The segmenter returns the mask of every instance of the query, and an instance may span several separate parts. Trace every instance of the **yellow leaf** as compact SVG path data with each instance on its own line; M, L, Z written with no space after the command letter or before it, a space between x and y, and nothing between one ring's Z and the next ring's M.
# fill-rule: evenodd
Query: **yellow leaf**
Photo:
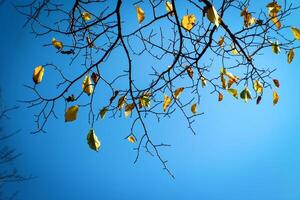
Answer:
M300 40L300 30L299 29L295 27L291 27L291 29L295 39L298 40Z
M142 22L145 18L145 14L143 10L140 8L142 7L136 6L136 11L137 15L138 23L142 23Z
M248 8L246 6L241 13L240 15L244 17L244 26L247 27L248 27L256 23L256 20L253 16L252 18L252 14L248 12Z
M75 106L72 106L67 109L65 113L65 122L68 122L76 120L77 116L77 115L79 108L76 104Z
M168 1L166 1L165 4L167 12L169 12L171 16L174 16L173 7L172 3Z
M251 94L248 88L246 87L240 94L241 99L242 99L247 103L249 99L252 99Z
M279 97L279 96L276 91L273 91L273 105L276 105L278 103Z
M150 106L151 100L150 102L151 93L145 93L139 97L139 108L148 107Z
M255 80L254 85L254 89L257 93L261 94L263 91L263 85L257 80Z
M126 102L126 96L123 96L119 98L118 103L118 109L121 110L124 106Z
M107 108L105 107L100 110L100 115L101 119L104 119L107 111Z
M234 75L228 71L223 67L221 69L221 74L224 74L225 75L234 82L237 83L239 79L240 78Z
M235 89L229 88L228 91L233 97L238 98L238 91Z
M36 83L34 84L39 84L42 80L44 73L44 67L40 65L41 66L37 66L34 70L33 75L33 81Z
M232 84L235 83L235 80L230 78L228 81L228 85L227 83L229 89L230 87L231 89ZM226 89L226 88L225 87L225 89Z
M207 13L207 17L210 22L216 25L217 28L220 25L221 21L222 21L215 8L213 7L215 6L210 6L212 7L208 8Z
M187 31L190 31L194 26L196 22L196 18L194 14L190 14L188 15L184 15L181 22L182 27Z
M193 78L193 73L194 73L192 68L191 67L187 67L186 70L188 74L191 79Z
M279 29L281 28L281 24L278 18L276 17L272 18L272 20L273 22L277 28L278 29Z
M219 42L218 40L218 44L221 48L223 46L225 39L225 37L220 37Z
M101 145L101 144L95 133L93 129L91 129L87 135L87 142L89 146L92 150L98 151Z
M93 92L93 87L91 79L89 75L86 75L86 76L82 84L82 88L84 92L88 95L91 95Z
M201 77L202 88L203 87L207 86L206 85L206 79L203 77Z
M129 137L127 138L129 142L134 143L136 142L136 138L132 135L129 135L131 136L127 136Z
M234 44L232 44L232 48L231 51L233 55L238 55L239 53L236 48Z
M86 12L82 12L82 17L84 21L88 21L91 20L91 16L90 13Z
M194 115L195 114L197 113L197 106L195 102L193 105L192 103L191 110Z
M171 98L167 95L165 93L164 98L163 106L163 110L165 113L167 108L171 103Z
M267 7L269 11L269 15L277 15L277 13L281 10L281 6L279 5L278 4L276 1L274 1L272 2L268 4L267 3Z
M178 99L180 95L184 90L184 88L182 87L178 88L177 88L174 93L174 98L177 99Z
M295 53L294 54L294 49L293 48L291 49L290 50L287 57L288 59L288 60L289 65L292 61L294 57Z
M63 47L63 43L59 41L54 38L52 40L52 45L59 50L60 49Z
M280 53L280 47L277 41L274 43L272 43L272 49L273 53L278 54Z
M134 109L134 103L132 103L125 106L125 117L127 117L131 114L133 109Z
M224 75L225 74L221 73L220 78L221 78L221 82L223 89L226 89L227 87L226 82L226 78L225 80Z

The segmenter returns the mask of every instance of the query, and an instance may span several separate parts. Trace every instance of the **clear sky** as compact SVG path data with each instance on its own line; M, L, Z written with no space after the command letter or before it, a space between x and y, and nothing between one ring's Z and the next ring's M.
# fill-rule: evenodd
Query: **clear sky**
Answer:
M18 184L12 184L6 188L8 192L19 190L19 199L25 200L96 199L135 199L139 200L162 199L253 200L300 200L300 194L300 94L299 90L300 74L300 52L297 48L293 64L287 65L285 52L278 56L268 54L255 60L263 65L276 67L275 77L280 80L281 87L278 91L280 98L278 105L273 106L270 91L266 93L264 99L258 107L254 101L247 104L226 95L223 102L217 102L216 96L208 96L209 90L205 93L198 110L205 112L194 124L197 132L195 136L187 129L187 125L180 114L176 114L170 119L163 120L159 123L152 121L147 122L151 132L155 135L155 139L172 145L172 147L162 150L162 155L168 160L168 164L176 177L175 181L163 171L158 160L144 153L136 164L132 164L135 157L134 145L123 139L128 134L130 122L123 119L108 119L96 122L95 129L102 143L102 147L98 153L90 150L86 143L86 135L89 129L85 116L80 116L76 122L65 124L63 118L63 106L58 113L60 119L48 121L47 133L33 135L29 133L35 128L33 115L36 109L27 109L23 103L20 109L11 113L11 119L5 123L5 129L10 130L22 129L20 133L9 141L9 145L14 147L23 154L14 164L25 174L32 174L38 178ZM29 29L21 27L26 19L13 9L11 2L7 1L0 8L0 56L1 77L0 82L6 105L15 105L17 100L23 100L31 97L31 93L21 85L32 84L32 72L35 66L59 59L52 48L42 47L46 40L34 38ZM289 24L300 27L299 10L289 18ZM269 2L264 0L259 3L255 2L255 6L264 6ZM134 7L129 7L126 12L134 12ZM118 58L111 64L118 65Z

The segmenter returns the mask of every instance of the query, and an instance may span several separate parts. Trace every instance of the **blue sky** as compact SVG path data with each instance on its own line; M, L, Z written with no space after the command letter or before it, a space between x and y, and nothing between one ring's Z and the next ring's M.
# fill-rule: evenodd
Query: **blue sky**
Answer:
M165 119L158 123L150 119L145 121L155 139L172 145L172 147L162 150L162 155L168 160L168 164L176 177L174 181L162 169L157 159L143 153L138 163L133 164L135 156L134 145L123 139L128 133L130 126L129 120L116 118L96 122L94 127L102 143L102 147L98 153L91 151L86 144L86 134L90 130L85 116L80 116L76 123L65 124L63 118L63 107L58 111L59 119L48 121L47 133L34 135L29 133L35 128L33 116L35 109L27 109L22 103L20 109L11 114L11 120L5 122L5 128L9 130L22 129L21 133L9 141L9 145L14 146L23 155L15 163L22 173L35 175L36 179L18 184L12 184L6 188L8 192L19 190L19 199L42 200L73 199L184 199L233 200L237 199L252 200L268 199L277 200L300 200L300 132L299 128L300 110L299 98L300 66L299 50L295 50L296 55L292 64L288 65L284 52L279 56L270 54L257 58L256 62L277 68L274 76L280 80L281 87L278 91L280 98L278 105L273 106L270 91L266 93L261 105L257 106L254 101L246 104L227 95L222 103L218 103L215 96L208 95L210 91L203 91L203 97L199 109L206 114L199 117L194 125L197 132L196 137L189 131L181 115L177 113L170 119ZM32 84L32 71L35 66L52 60L62 62L52 49L43 47L47 38L34 38L29 29L23 28L24 18L13 9L9 1L0 7L0 56L1 75L0 84L6 105L15 105L17 100L23 100L31 96L30 92L24 88L22 84ZM299 27L299 10L289 18L289 23ZM118 65L118 59L113 59L112 64ZM268 1L260 1L262 8ZM45 86L44 93L50 91Z

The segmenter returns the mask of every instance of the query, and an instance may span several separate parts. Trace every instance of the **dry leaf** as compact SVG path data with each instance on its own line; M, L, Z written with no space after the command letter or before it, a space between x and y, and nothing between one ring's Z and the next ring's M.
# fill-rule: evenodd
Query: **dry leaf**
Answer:
M298 40L300 40L300 30L299 29L295 27L291 27L291 29L295 39Z
M191 110L194 115L195 114L197 113L197 104L195 102L193 105L192 103Z
M126 102L126 96L123 96L119 98L118 103L118 109L121 110L124 106Z
M38 66L35 68L33 73L33 77L32 77L34 82L36 83L34 84L39 84L42 80L44 73L44 67L40 65L41 66Z
M136 11L137 15L138 23L142 23L142 22L145 18L145 14L143 10L138 6L136 6Z
M65 113L65 122L69 122L73 121L77 119L77 115L79 108L76 104L75 106L72 106L67 109Z
M133 109L134 109L134 103L130 103L132 104L127 104L125 107L125 117L127 117L131 114Z
M190 14L188 15L184 15L181 22L182 27L187 31L190 31L194 26L196 22L196 18L194 14Z
M278 89L280 86L279 80L275 79L273 79L274 84Z
M289 64L292 62L295 54L294 51L293 47L292 50L291 48L288 54L287 59L287 60Z
M165 113L167 108L171 103L171 98L167 95L165 93L164 98L163 106L163 110Z
M136 138L132 135L129 135L131 136L127 136L129 137L127 138L129 142L134 143L136 142Z
M63 43L59 41L54 38L52 40L52 44L55 48L59 50L63 48Z
M279 97L279 96L276 91L273 91L273 105L276 105L278 103Z
M230 87L227 91L234 97L237 99L238 99L238 91L235 89L231 88Z
M82 17L84 21L88 21L91 20L91 16L90 13L86 12L82 12Z
M87 135L87 142L89 146L92 150L98 151L101 145L101 144L95 133L93 129L91 129Z
M221 21L222 21L220 16L218 14L214 6L212 6L208 8L207 13L207 17L210 22L216 25L217 28L220 25Z
M93 87L91 79L89 75L86 75L86 76L82 84L82 88L84 92L88 95L91 95L93 92Z
M180 95L184 90L184 88L183 87L179 87L181 88L177 88L174 93L175 94L173 94L175 99L178 99Z
M167 12L169 12L171 16L174 16L173 7L172 3L168 1L166 1L165 4Z

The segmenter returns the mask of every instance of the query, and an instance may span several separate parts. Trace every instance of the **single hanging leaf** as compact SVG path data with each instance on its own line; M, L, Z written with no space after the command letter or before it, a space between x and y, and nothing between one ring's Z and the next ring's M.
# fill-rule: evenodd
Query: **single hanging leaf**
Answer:
M294 57L295 53L294 54L294 49L293 48L291 49L290 50L288 54L287 58L289 65L291 63Z
M131 114L133 109L134 109L134 103L132 103L125 106L125 117L127 117Z
M181 22L182 27L187 31L190 31L194 26L196 22L196 18L194 14L190 14L188 15L184 15Z
M235 83L235 80L230 78L228 81L228 85L227 83L228 88L231 88L232 84ZM226 89L226 88L225 87L225 89Z
M126 96L123 96L119 98L118 103L118 109L121 110L124 106L126 102Z
M94 72L93 72L91 76L92 79L95 85L97 84L100 78L99 74L98 74Z
M129 142L134 143L136 142L136 138L132 135L129 135L131 136L127 136L129 137L127 138Z
M257 79L254 83L254 89L257 93L261 94L263 91L263 86Z
M174 93L175 94L173 94L175 99L178 99L180 95L184 90L184 88L183 87L179 87L181 88L177 88Z
M75 101L75 97L72 93L72 95L68 96L66 99L67 102L71 102Z
M206 86L206 79L203 77L201 77L202 88Z
M89 146L92 150L94 150L98 152L99 148L100 148L101 144L93 129L91 129L87 135L87 142Z
M238 91L236 89L230 88L229 87L228 91L231 95L237 99L238 99Z
M173 7L172 3L168 1L166 1L165 4L167 12L169 12L171 16L174 16Z
M246 87L240 94L241 99L242 99L247 103L249 99L252 99L251 94L248 88Z
M65 113L65 122L69 122L73 121L77 119L77 115L79 108L76 104L75 106L72 106L67 109Z
M87 45L88 43L89 48L93 48L93 44L90 38L91 37L86 37Z
M219 92L218 95L218 100L219 102L223 100L223 96L222 93Z
M299 29L295 27L291 27L291 29L295 39L298 40L300 40L300 30Z
M192 103L191 110L194 115L195 114L197 113L197 104L195 102L193 105Z
M101 119L104 119L107 111L107 108L105 107L100 110L100 115Z
M142 22L145 18L145 14L143 10L138 6L136 6L136 10L138 22L139 24L142 23Z
M274 42L276 43L272 43L272 52L276 54L279 54L280 52L280 47L278 41Z
M230 80L231 78L233 82L237 83L239 79L240 78L234 75L228 71L223 67L222 67L220 71L222 75L223 74L226 75Z
M167 95L165 93L164 98L163 106L163 110L165 113L167 108L171 103L171 98Z
M88 21L91 20L91 16L90 13L86 12L82 12L82 18L84 21Z
M217 28L220 25L221 21L222 21L220 16L218 14L214 6L212 6L208 8L207 13L207 17L210 22L216 25Z
M59 50L63 48L63 43L59 41L54 38L52 40L52 44L55 48Z
M224 43L225 39L224 35L222 38L221 36L218 42L219 47L222 47Z
M82 88L83 90L88 96L92 94L93 92L93 87L91 79L89 75L86 75L86 76L82 84Z
M279 96L276 91L273 91L273 105L276 105L278 103L279 97Z
M261 102L262 96L258 96L256 102L257 105Z
M236 48L234 44L232 44L232 48L231 51L233 55L238 55L239 53Z
M275 79L273 79L274 84L278 89L280 86L279 80Z
M33 75L33 80L35 84L39 84L42 80L44 73L44 67L40 65L41 66L37 66L34 70Z
M190 78L192 79L193 77L194 72L193 71L191 67L187 67L186 70Z
M151 100L150 102L151 93L146 93L142 94L139 98L139 108L148 107L150 106Z
M223 73L222 72L220 76L221 80L222 88L225 89L227 88L226 80Z

